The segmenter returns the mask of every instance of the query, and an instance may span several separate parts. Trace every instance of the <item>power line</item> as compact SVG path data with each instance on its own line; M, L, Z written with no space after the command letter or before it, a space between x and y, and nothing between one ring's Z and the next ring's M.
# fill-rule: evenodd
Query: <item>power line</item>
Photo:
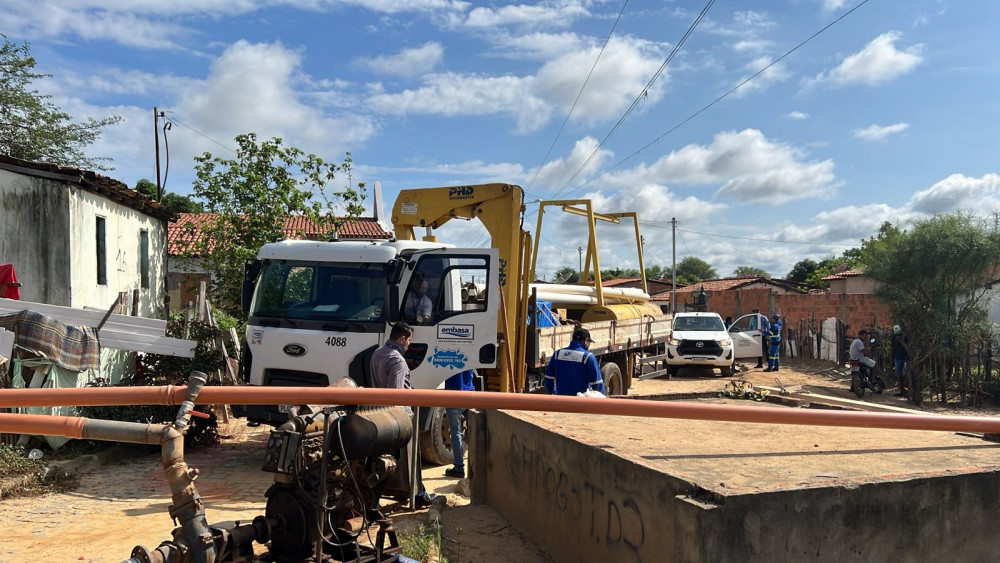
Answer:
M581 189L634 157L650 146L658 142L664 137L675 131L737 90L754 79L816 37L837 23L868 2L870 0L862 0L861 2L825 26L761 69L709 103L642 147L569 192L572 193ZM570 181L580 172L580 168Z
M537 169L533 177L528 186L528 189L532 187L542 168L546 164L557 141L560 137L568 121L579 101L589 81L617 26L629 1L625 0L617 17L589 72L587 77L582 85L578 94L550 146L542 162Z
M234 154L238 154L237 151L230 147L225 145L204 133L182 122L173 115L172 114L168 117L172 122L176 123L188 129L202 137L208 140L233 153Z
M568 187L573 181L586 167L633 110L643 98L648 97L648 91L652 85L683 45L706 14L716 0L709 0L698 16L692 23L660 67L629 107L610 131L584 162L563 185L556 193L560 193Z

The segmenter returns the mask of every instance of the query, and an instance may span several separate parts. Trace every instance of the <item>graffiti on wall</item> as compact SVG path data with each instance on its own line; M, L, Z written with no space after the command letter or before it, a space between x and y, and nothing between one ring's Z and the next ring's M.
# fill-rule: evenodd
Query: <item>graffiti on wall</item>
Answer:
M633 498L621 498L604 490L600 485L579 477L569 475L549 462L549 456L520 441L516 435L510 437L510 467L512 483L531 492L539 492L544 495L544 501L555 511L572 522L570 526L587 535L594 542L605 545L621 560L622 555L630 552L635 561L642 561L641 551L645 542L645 525L639 503Z

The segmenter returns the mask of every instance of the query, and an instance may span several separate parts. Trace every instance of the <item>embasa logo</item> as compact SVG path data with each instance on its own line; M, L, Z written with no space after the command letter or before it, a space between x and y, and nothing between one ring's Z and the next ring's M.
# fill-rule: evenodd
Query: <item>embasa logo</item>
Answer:
M443 327L441 330L442 334L452 336L464 338L468 338L471 336L471 332L469 328L451 327Z

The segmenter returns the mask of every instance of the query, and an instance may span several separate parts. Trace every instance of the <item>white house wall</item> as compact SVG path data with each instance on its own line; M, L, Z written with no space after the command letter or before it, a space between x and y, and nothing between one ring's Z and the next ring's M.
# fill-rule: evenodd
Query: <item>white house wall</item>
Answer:
M63 183L0 169L0 263L12 263L21 285L20 292L21 298L28 301L65 306L71 306L71 235L68 200L69 192Z
M69 194L70 254L73 258L71 283L73 288L70 306L81 308L85 307L108 308L114 303L121 291L139 290L138 316L158 318L162 316L165 288L166 227L163 221L79 188L62 186ZM107 285L98 285L97 262L96 219L99 215L105 219L107 274ZM149 288L140 288L140 230L147 230L149 234Z

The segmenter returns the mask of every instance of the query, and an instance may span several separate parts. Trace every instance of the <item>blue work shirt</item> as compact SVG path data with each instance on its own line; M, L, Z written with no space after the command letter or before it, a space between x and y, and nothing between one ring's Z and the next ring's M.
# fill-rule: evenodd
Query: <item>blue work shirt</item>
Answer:
M596 357L586 349L582 341L573 340L568 347L558 350L547 366L544 381L545 388L551 394L574 396L585 391L589 388L605 393L605 389L600 369Z
M449 390L475 391L475 388L473 380L474 374L474 370L466 370L452 376L445 381L445 389Z
M769 334L769 341L772 346L776 346L780 344L781 340L781 336L782 324L780 320L772 324L771 324L768 332Z

